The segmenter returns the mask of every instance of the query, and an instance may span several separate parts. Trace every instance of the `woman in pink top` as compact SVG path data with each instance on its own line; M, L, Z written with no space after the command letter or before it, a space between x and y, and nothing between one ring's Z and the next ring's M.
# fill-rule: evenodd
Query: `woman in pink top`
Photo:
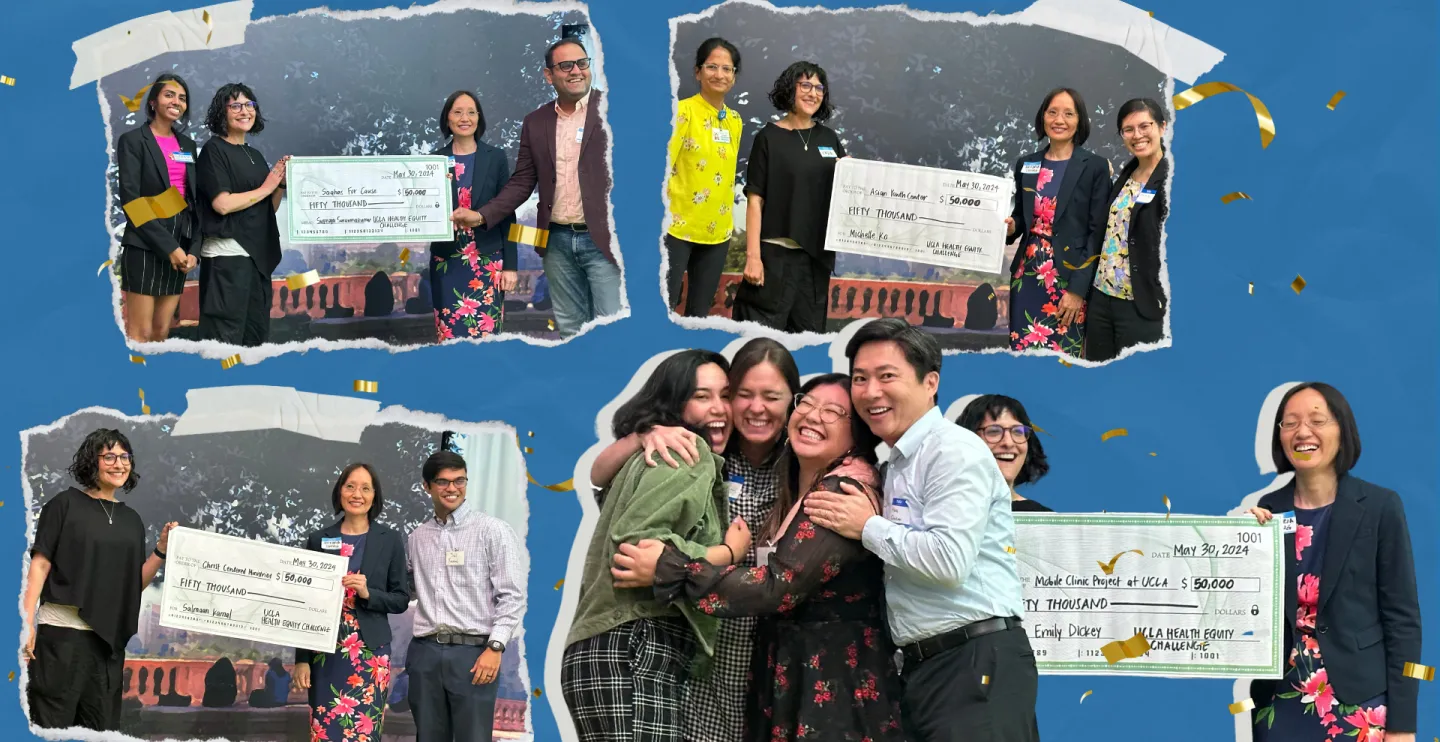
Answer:
M126 337L140 343L166 340L184 287L185 276L197 263L201 237L197 213L194 207L196 143L178 130L188 122L188 87L180 76L165 72L150 86L145 105L146 123L121 135L114 150L118 167L118 194L121 207L143 198L158 196L173 188L185 202L185 209L167 218L152 218L138 223L127 213L119 270L124 298Z

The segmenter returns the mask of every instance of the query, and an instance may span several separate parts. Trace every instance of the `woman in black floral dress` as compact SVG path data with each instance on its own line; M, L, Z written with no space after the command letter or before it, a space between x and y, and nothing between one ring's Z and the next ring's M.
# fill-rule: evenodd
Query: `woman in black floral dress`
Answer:
M617 586L651 584L659 601L691 601L703 611L719 617L760 616L755 635L744 736L745 742L844 741L888 742L901 740L898 677L892 660L895 650L885 619L882 562L859 543L817 526L803 512L797 492L838 491L845 481L864 490L878 509L879 490L874 451L878 440L852 412L848 376L829 373L803 385L788 424L788 443L778 463L783 482L770 516L758 532L756 568L715 567L651 540L623 546L615 559Z

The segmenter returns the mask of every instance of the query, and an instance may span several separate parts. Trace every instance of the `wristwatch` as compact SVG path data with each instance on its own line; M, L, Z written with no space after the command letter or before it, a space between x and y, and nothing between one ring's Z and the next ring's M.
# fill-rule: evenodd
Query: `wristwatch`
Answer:
M505 649L505 644L498 641L488 641L486 647L499 653L503 653Z

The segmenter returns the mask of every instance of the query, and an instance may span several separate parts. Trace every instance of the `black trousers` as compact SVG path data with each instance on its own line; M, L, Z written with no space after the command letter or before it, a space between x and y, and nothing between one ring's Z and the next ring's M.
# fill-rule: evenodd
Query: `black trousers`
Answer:
M262 274L251 257L232 257L200 258L200 301L199 333L202 340L217 340L229 344L251 347L260 345L268 341L270 326L270 312L273 292L270 277Z
M480 685L473 684L473 668L485 647L458 645L442 645L427 637L416 637L409 646L406 667L409 680L409 701L416 729L416 742L489 742L492 737L499 679Z
M668 291L670 307L686 316L697 317L707 316L714 302L729 247L729 241L718 244L700 244L665 235L665 242L669 255ZM689 289L685 307L679 307L683 277L689 273Z
M78 726L99 731L117 730L121 716L123 656L115 656L108 644L92 631L81 630L42 624L36 628L35 659L29 663L28 697L31 723L48 728L64 728Z
M1085 359L1093 361L1106 361L1117 357L1124 349L1138 344L1158 342L1163 338L1163 319L1155 320L1146 319L1139 314L1134 301L1117 299L1096 289L1091 291L1086 313Z
M1039 736L1035 713L1038 683L1038 674L1032 650L1024 629L1018 627L981 636L918 663L906 658L902 678L902 724L909 738L918 742L1038 742Z
M732 316L736 321L752 321L786 332L825 332L831 268L805 251L762 242L761 254L764 271L764 285L758 287L742 281L735 297Z

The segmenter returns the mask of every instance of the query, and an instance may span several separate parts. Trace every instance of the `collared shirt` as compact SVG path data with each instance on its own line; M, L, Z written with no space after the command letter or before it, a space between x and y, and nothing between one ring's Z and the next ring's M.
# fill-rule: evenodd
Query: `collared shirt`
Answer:
M669 145L670 174L667 184L670 218L668 234L682 240L707 245L727 243L732 233L738 148L743 131L743 120L732 108L715 109L699 94L678 102L675 126Z
M586 118L591 95L588 91L575 105L573 113L564 112L557 101L555 105L556 114L555 173L556 180L555 201L551 211L551 221L564 224L576 224L585 222L578 168Z
M507 523L463 503L443 524L433 518L418 525L407 540L407 560L417 601L413 630L415 636L428 636L439 632L488 635L491 640L507 644L519 626L525 605L525 596L522 583L525 575L523 554L515 532Z
M863 527L862 543L885 562L887 611L895 642L902 647L987 618L1012 616L1022 618L1023 602L1016 558L1005 549L1014 545L1014 524L1010 503L1010 491L990 451L977 435L946 420L934 406L905 432L893 448L885 478L885 516L872 516Z

